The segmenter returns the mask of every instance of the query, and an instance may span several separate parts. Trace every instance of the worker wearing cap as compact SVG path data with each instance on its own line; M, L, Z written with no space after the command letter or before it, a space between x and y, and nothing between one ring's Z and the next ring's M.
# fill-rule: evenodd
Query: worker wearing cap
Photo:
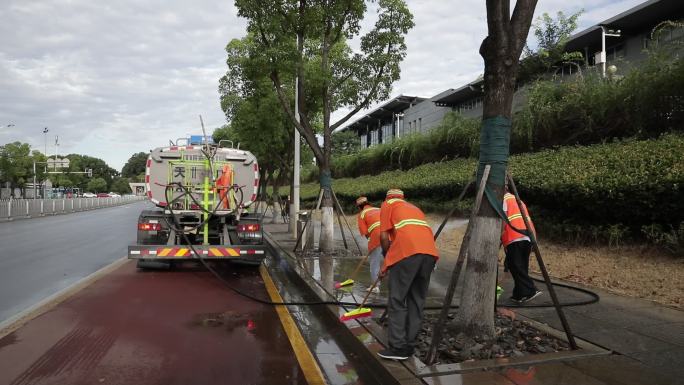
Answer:
M426 221L424 213L417 207L405 201L403 192L398 189L391 189L387 192L386 199L381 205L380 234L381 246L385 255L382 273L389 272L388 319L388 349L377 352L379 356L388 359L403 360L414 354L416 338L421 327L423 315L423 309L431 275L438 257L432 230Z
M359 210L357 221L359 232L368 239L368 258L370 265L371 282L375 282L380 272L383 260L382 249L380 246L380 233L379 229L380 223L380 209L369 204L368 200L365 196L361 196L356 200L356 204ZM379 284L375 285L374 292L379 292Z
M526 229L525 222L522 216L522 213L514 195L510 194L507 187L503 202L503 210L508 219L508 223L504 223L501 239L504 249L506 257L504 263L507 270L510 271L514 281L514 287L512 295L510 299L515 302L522 303L527 302L543 293L537 289L528 272L529 264L529 258L531 250L531 240L528 236L520 232ZM521 201L525 213L532 232L535 232L534 226L524 203Z

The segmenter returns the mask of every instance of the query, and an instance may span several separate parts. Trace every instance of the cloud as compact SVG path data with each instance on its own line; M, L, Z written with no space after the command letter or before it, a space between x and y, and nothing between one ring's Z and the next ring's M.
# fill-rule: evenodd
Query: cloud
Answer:
M208 0L182 1L163 0L100 2L88 0L48 0L38 1L4 0L0 5L3 18L0 28L0 143L18 140L29 143L42 152L44 145L43 127L50 127L48 143L54 143L54 134L60 137L60 153L81 153L102 158L115 168L121 168L130 155L200 131L198 115L202 114L206 126L211 129L224 123L217 92L218 80L225 72L225 46L230 39L244 37L246 22L239 18L231 0ZM431 96L448 88L455 88L475 78L483 70L478 48L486 33L486 17L483 1L408 0L417 25L407 36L408 53L402 65L402 78L394 85L394 94ZM547 0L539 4L538 12L574 11L583 7L588 11L582 19L583 26L587 26L627 9L639 1L575 1L568 10L567 1ZM372 15L364 24L367 29L373 22ZM15 123L11 129L4 126Z

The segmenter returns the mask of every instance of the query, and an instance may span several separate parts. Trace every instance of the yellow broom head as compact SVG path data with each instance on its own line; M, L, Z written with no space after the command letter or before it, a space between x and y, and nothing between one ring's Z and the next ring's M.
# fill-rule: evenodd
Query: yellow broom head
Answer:
M351 285L355 282L354 281L353 279L348 279L342 282L335 283L335 288L339 288L345 286Z
M369 308L360 308L344 313L340 318L341 321L346 321L371 316L371 309Z

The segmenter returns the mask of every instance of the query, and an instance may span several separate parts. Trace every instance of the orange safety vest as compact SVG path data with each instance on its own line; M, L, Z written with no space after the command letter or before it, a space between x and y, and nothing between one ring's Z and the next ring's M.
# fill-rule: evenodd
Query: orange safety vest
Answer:
M226 199L226 195L230 192L230 188L233 184L233 172L232 167L228 164L224 164L222 169L222 173L220 177L216 180L216 189L218 190L219 196L222 201L222 205L224 209L229 209L231 205L230 196Z
M504 196L504 200L506 207L505 211L509 222L514 227L521 230L525 230L526 228L524 220L522 216L520 208L518 205L514 195L507 193ZM513 229L508 223L504 223L504 227L501 238L501 241L504 247L508 246L509 244L518 239L525 237L526 235L520 233ZM529 216L529 212L525 204L522 203L525 210L528 214L527 219L531 227L532 232L536 234L533 222Z
M369 239L368 246L368 250L369 252L380 246L380 232L378 229L380 225L380 209L367 204L366 204L358 216L357 220L359 231L361 234Z
M399 198L395 198L384 201L381 207L381 217L380 232L387 232L392 240L390 247L386 254L383 269L388 268L404 259L416 254L424 254L431 255L438 259L439 254L436 247L431 227L425 220L425 215L419 208Z

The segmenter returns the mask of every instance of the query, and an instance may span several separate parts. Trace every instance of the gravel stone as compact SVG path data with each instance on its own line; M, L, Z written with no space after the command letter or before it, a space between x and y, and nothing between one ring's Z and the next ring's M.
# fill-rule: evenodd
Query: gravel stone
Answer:
M442 340L438 346L438 351L436 363L446 364L477 360L507 357L520 357L528 355L569 350L568 344L544 333L532 327L528 322L511 319L507 317L497 313L495 320L496 335L492 339L484 336L475 336L471 338L462 333L457 331L450 327L445 328ZM417 339L416 354L424 360L432 338L432 327L438 318L438 314L430 312L425 314L423 325Z

